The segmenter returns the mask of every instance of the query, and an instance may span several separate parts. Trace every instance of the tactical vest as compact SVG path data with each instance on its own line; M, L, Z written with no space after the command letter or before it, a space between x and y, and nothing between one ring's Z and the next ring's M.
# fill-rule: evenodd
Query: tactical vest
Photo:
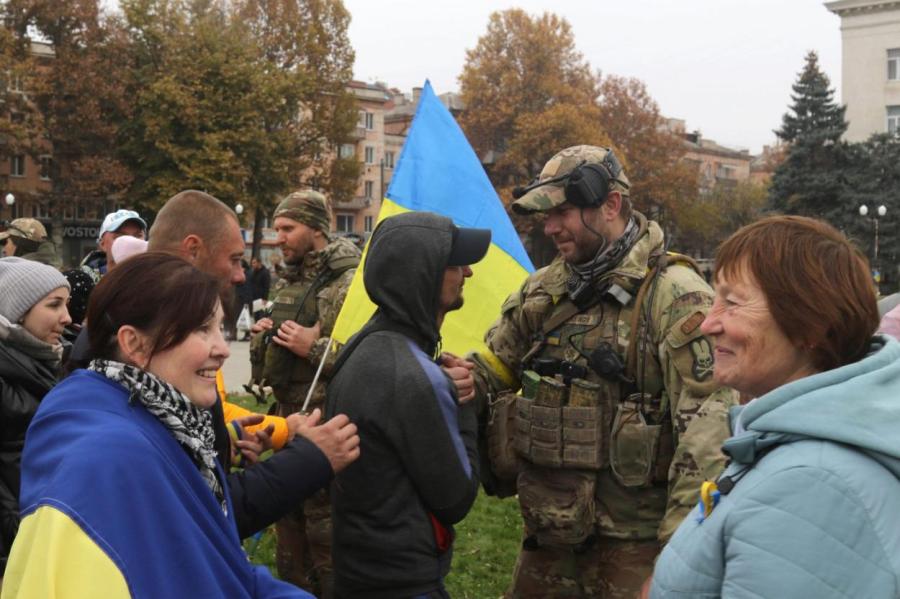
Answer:
M567 299L558 303L545 321L553 329L541 331L525 360L521 395L516 398L514 448L525 462L518 475L518 494L526 527L538 544L574 547L592 540L597 533L620 537L619 523L623 520L660 520L665 508L668 473L674 450L672 427L657 348L652 339L649 318L656 280L670 259L662 257L644 280L614 279L610 291L588 308L578 312ZM626 533L624 537L654 538L656 528Z
M270 316L273 321L272 331L276 331L286 320L292 320L304 327L313 327L319 319L317 300L318 293L329 284L348 270L358 265L358 258L353 257L335 259L312 280L306 279L292 283L278 290L274 299ZM273 342L269 341L265 351L265 359L262 377L272 388L277 401L283 403L302 403L318 365Z

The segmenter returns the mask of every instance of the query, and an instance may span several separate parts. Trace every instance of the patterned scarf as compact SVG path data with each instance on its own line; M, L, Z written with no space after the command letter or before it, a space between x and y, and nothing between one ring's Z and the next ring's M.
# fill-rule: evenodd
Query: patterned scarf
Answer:
M139 402L166 427L196 465L202 477L221 505L223 512L228 514L223 490L216 474L214 440L214 433L211 413L197 407L182 393L172 386L150 373L131 365L109 360L92 360L88 368L125 387L130 393L129 402Z
M617 267L630 250L636 241L640 231L637 221L632 215L627 224L622 236L612 243L605 242L598 251L594 258L588 262L580 265L569 265L570 273L566 283L567 292L571 300L577 305L581 305L594 295L590 292L594 283L607 273ZM596 291L601 295L606 292L609 282Z

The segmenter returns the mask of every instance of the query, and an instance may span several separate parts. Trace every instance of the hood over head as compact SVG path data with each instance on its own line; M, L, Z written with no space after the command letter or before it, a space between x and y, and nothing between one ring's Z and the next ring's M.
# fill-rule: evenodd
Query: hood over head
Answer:
M860 361L791 382L755 399L742 410L739 416L745 432L726 441L724 448L737 462L751 462L756 453L770 445L805 439L821 439L854 447L876 459L900 478L900 439L896 424L900 419L900 403L897 398L900 387L900 342L885 336L876 335L872 340L868 355Z
M457 228L449 218L428 212L409 212L385 219L376 229L371 238L365 263L363 279L368 296L378 307L379 312L392 320L411 328L421 335L429 346L435 346L440 338L437 321L440 295L444 273L448 266L463 266L477 262L486 254L490 240L490 230Z

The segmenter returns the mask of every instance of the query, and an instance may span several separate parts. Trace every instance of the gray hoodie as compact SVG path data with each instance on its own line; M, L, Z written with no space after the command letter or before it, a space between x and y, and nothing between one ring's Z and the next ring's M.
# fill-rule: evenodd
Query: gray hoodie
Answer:
M411 213L385 220L373 233L364 270L365 288L379 309L360 333L350 340L340 357L328 391L327 416L345 412L359 428L361 457L337 476L332 489L335 590L337 597L413 597L439 589L451 563L453 524L465 517L477 494L478 481L475 415L470 403L460 407L453 384L433 361L440 341L437 321L440 290L452 243L451 220L429 213Z

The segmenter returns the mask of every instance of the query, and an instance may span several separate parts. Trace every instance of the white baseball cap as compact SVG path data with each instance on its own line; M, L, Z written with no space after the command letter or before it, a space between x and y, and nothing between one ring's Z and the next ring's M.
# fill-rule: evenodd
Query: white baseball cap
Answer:
M137 221L145 232L147 231L147 224L139 215L136 211L123 209L117 211L106 215L103 222L98 235L98 242L106 232L116 232L123 224L129 221Z

